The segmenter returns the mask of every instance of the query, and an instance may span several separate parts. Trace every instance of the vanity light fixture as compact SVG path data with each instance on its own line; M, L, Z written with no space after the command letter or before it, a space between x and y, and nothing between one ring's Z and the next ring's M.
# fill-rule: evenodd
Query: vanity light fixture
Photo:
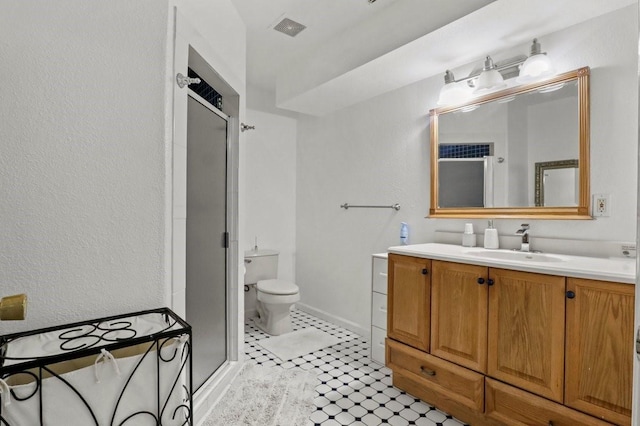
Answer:
M469 98L470 92L469 86L464 82L456 82L453 74L450 70L446 70L444 78L446 84L441 88L437 104L439 106L455 104L464 102Z
M550 59L546 53L541 52L541 47L536 38L534 39L531 46L530 55L522 65L520 71L517 81L521 83L527 83L548 77L554 75L556 72L554 67Z
M487 56L485 60L483 69L476 82L476 87L473 94L482 94L501 89L506 87L503 76L501 75L490 56Z
M541 52L540 43L534 38L528 58L523 55L504 63L495 64L490 56L486 56L482 71L474 73L467 77L456 81L450 69L445 72L445 84L440 91L437 106L453 105L463 103L475 96L487 94L508 87L505 78L511 79L520 70L516 82L521 83L531 83L555 75L555 69L546 53ZM546 91L551 91L558 88L554 86Z

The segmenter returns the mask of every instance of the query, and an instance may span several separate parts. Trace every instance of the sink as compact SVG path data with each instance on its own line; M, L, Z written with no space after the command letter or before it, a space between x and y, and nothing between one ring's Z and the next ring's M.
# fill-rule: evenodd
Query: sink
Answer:
M555 262L563 262L566 260L561 257L553 255L538 253L527 252L509 251L500 250L502 251L467 251L465 254L476 257L489 259L513 261L528 262L540 262L544 263Z

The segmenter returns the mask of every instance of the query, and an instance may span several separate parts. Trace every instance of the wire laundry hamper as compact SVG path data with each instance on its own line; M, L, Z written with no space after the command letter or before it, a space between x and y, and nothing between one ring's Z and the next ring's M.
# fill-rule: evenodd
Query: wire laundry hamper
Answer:
M19 333L0 336L0 426L166 426L193 425L192 402L191 327L167 307Z

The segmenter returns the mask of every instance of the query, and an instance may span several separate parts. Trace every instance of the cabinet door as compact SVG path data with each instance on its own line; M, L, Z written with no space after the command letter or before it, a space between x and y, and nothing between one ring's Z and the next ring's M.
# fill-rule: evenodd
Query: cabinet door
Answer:
M456 363L479 372L486 373L487 332L488 276L488 267L439 261L432 261L431 284L432 288L431 343L431 353L439 357Z
M565 297L565 278L547 275L498 269L490 269L489 311L488 332L488 375L558 402L563 402L564 379Z
M427 259L390 254L389 258L388 287L388 303L387 332L389 337L414 347L428 352L429 348L430 318L430 271L431 261Z
M567 362L565 404L622 426L631 424L633 352L634 285L569 278L567 284L567 338L566 342Z

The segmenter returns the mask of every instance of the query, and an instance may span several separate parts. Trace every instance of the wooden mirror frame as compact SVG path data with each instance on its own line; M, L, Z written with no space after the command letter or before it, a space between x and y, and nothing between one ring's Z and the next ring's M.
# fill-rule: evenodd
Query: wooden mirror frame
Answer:
M589 179L590 173L589 160L590 132L589 67L584 67L576 70L564 73L545 81L512 87L476 98L466 103L434 109L430 110L431 160L431 190L429 218L524 218L547 219L592 219L590 212L590 192ZM503 207L481 208L477 207L461 208L438 208L438 118L441 114L454 112L473 105L480 105L515 95L536 91L544 87L576 80L578 83L579 135L579 206L563 207Z

